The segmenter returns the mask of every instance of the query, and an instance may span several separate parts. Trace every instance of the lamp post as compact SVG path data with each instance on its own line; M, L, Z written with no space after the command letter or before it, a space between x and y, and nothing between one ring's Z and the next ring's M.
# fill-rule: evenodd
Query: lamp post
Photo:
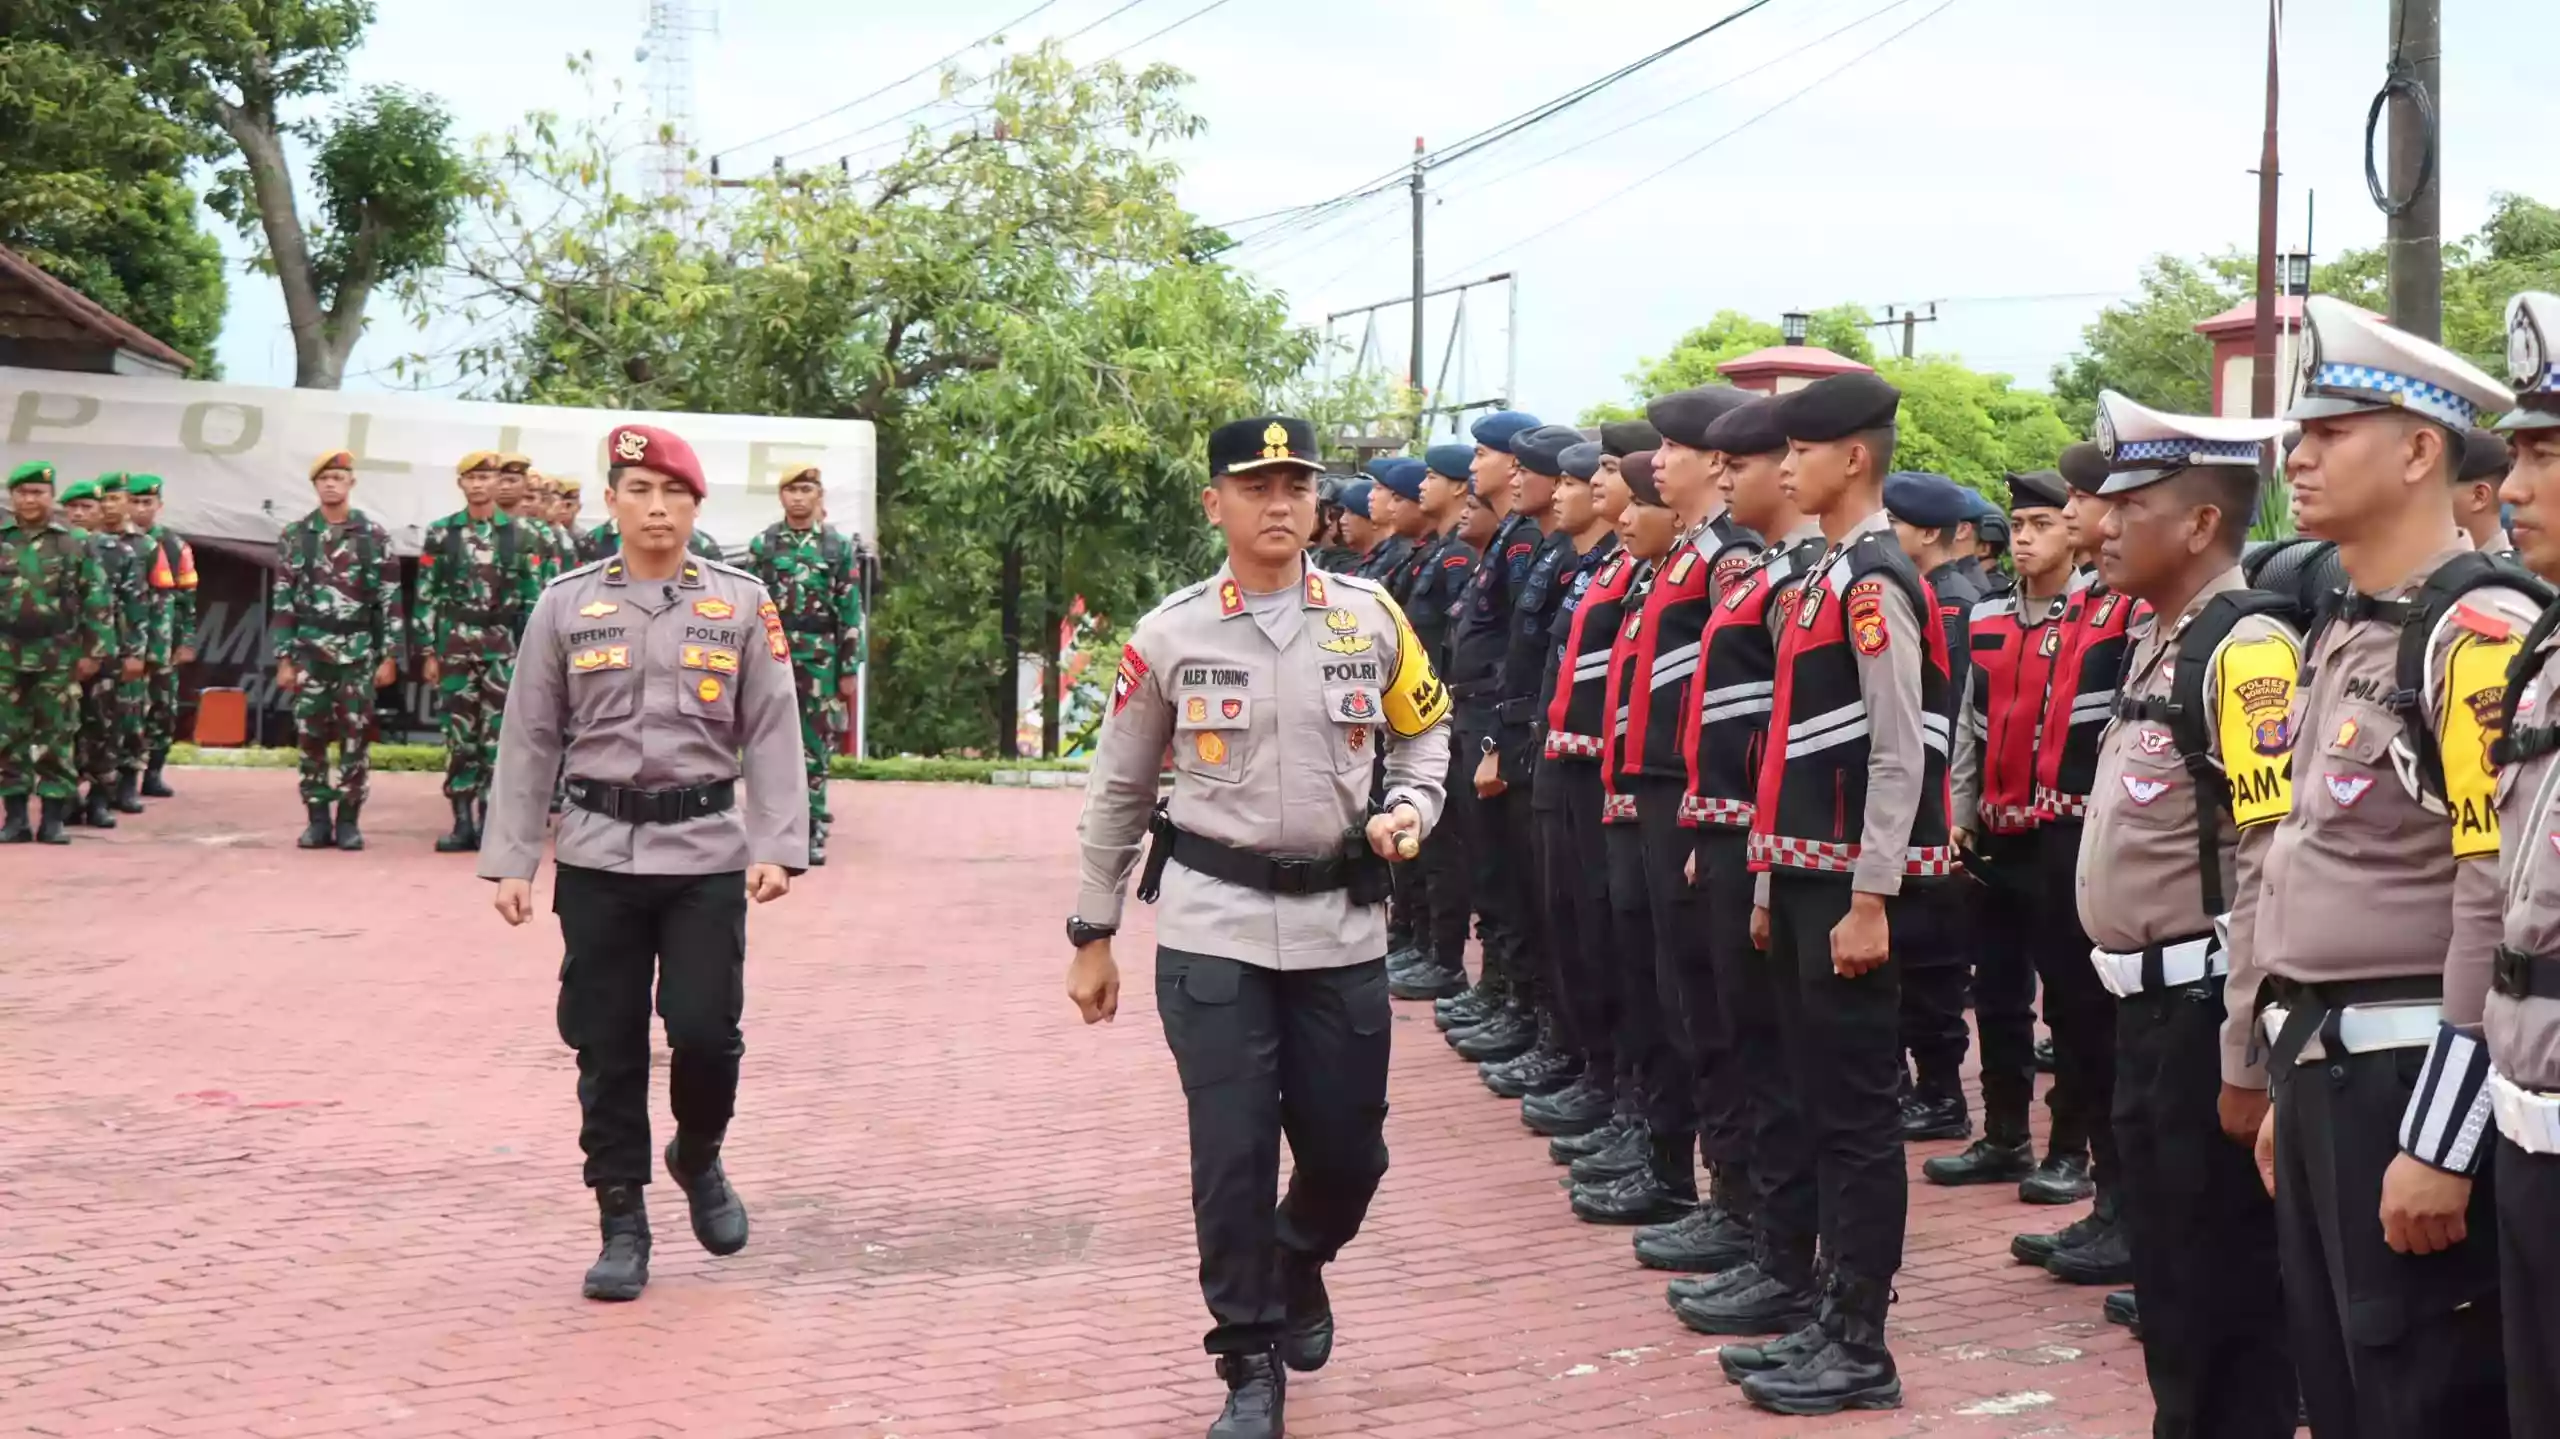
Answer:
M1782 315L1782 335L1784 343L1791 346L1806 344L1809 331L1809 316L1803 312L1789 311Z
M2280 258L2282 294L2296 297L2307 296L2311 290L2312 257L2305 251L2285 252Z

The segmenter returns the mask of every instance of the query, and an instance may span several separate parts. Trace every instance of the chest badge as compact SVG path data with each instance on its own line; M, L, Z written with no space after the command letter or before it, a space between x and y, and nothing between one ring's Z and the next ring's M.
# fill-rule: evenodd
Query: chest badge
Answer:
M1204 730L1197 733L1195 745L1196 754L1202 763L1215 766L1225 764L1228 752L1226 742L1217 732Z
M2124 788L2135 804L2145 806L2152 804L2164 794L2170 786L2165 780L2146 779L2127 774L2123 779Z
M1184 717L1186 722L1197 724L1206 721L1208 714L1207 702L1204 697L1194 696L1186 700Z
M2057 656L2060 645L2061 635L2059 626L2046 626L2043 631L2038 646L2039 657L2048 659Z
M1365 725L1354 725L1347 731L1346 738L1350 749L1355 753L1362 752L1367 742L1369 728ZM2555 845L2560 845L2560 836L2555 836Z
M2374 780L2369 776L2352 776L2333 773L2325 776L2325 784L2337 804L2343 808L2353 808L2373 786Z
M2169 752L2173 744L2172 736L2165 731L2146 729L2138 732L2137 743L2142 753L2153 756L2163 755ZM2127 784L2133 781L2128 777Z
M1345 634L1359 630L1359 620L1355 613L1346 608L1333 608L1328 611L1325 618L1325 623L1328 629L1337 634Z
M2351 717L2342 721L2332 742L2333 748L2344 748L2353 744L2360 731L2359 723Z
M1346 718L1364 720L1376 714L1376 704L1367 690L1353 690L1344 696L1340 703L1340 712Z
M1227 698L1221 702L1221 715L1228 720L1233 720L1240 717L1244 709L1243 700L1236 698Z
M618 612L619 603L601 600L597 600L582 607L576 612L581 616L588 618L600 618Z
M736 611L734 606L728 602L717 598L704 598L695 602L692 607L694 613L702 617L715 620L724 620L735 615Z
M1367 652L1374 647L1374 641L1365 635L1353 633L1336 635L1322 642L1319 647L1329 652L1345 655L1354 655Z
M696 692L700 700L706 703L719 701L725 691L720 680L706 676L697 683Z

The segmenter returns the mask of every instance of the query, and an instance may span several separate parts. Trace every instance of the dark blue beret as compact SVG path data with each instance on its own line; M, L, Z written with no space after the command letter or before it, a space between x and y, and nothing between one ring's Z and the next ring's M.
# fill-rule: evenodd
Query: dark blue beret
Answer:
M1776 400L1776 421L1789 439L1813 443L1831 442L1890 425L1895 421L1901 392L1872 372L1852 372L1825 377Z
M1564 450L1583 442L1579 432L1573 428L1559 425L1548 425L1514 436L1511 445L1512 451L1524 467L1542 475L1559 477L1564 473L1559 460Z
M1892 517L1917 527L1934 529L1951 527L1960 522L1972 520L1976 512L1965 491L1950 478L1932 473L1903 471L1888 475L1883 486L1883 504Z
M1787 448L1787 437L1775 418L1774 400L1768 397L1752 397L1745 403L1729 409L1707 428L1703 447L1730 455L1757 456L1783 451Z
M1586 480L1595 478L1604 454L1603 446L1599 442L1585 440L1565 449L1558 458L1564 475Z
M1470 481L1474 452L1472 445L1450 443L1430 446L1423 459L1428 471L1456 481L1465 482Z
M1540 427L1541 422L1535 415L1520 411L1504 410L1489 414L1475 421L1470 430L1474 441L1489 448L1508 453L1516 436Z
M1407 456L1389 456L1373 460L1369 467L1371 475L1379 485L1408 501L1418 501L1426 466L1421 459Z
M1662 436L1650 423L1645 421L1617 421L1603 424L1600 428L1604 454L1621 458L1638 451L1658 449Z
M1753 401L1754 394L1729 386L1702 386L1658 397L1647 402L1646 418L1664 438L1694 449L1713 449L1706 435L1713 424L1724 415Z
M1340 491L1339 502L1344 511L1366 518L1370 518L1370 495L1374 486L1374 480L1364 478L1353 480L1345 484Z

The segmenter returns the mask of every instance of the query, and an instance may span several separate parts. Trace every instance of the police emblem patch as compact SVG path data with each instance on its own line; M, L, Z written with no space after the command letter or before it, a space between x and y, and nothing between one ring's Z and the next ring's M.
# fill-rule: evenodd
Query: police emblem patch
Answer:
M1148 667L1133 646L1125 646L1113 687L1112 711L1115 715L1122 710L1148 672Z
M2371 776L2351 776L2332 773L2325 777L2325 784L2337 804L2343 808L2352 807L2359 802L2375 783Z
M1195 724L1204 723L1208 717L1208 708L1206 699L1199 696L1192 696L1185 700L1184 717L1185 722Z
M1339 704L1340 714L1345 718L1366 720L1377 713L1376 703L1369 691L1355 689L1344 695Z
M2147 806L2155 802L2170 786L2166 780L2148 779L2132 775L2124 775L2122 779L2125 790L2136 805Z
M706 703L715 702L721 698L724 692L723 686L718 679L706 676L697 685L696 692L701 701Z
M1202 764L1221 765L1226 761L1228 751L1226 743L1217 731L1204 730L1197 733L1194 750Z
M2252 749L2258 754L2271 757L2287 753L2292 748L2292 727L2289 715L2293 682L2281 676L2262 676L2243 680L2234 691L2250 729Z
M1223 717L1230 720L1238 719L1243 711L1244 705L1242 700L1237 698L1227 698L1221 702L1221 712Z
M1853 641L1860 655L1875 656L1888 648L1890 640L1883 610L1883 584L1880 580L1866 579L1854 584L1848 592L1846 613Z
M1356 613L1346 608L1335 608L1328 611L1325 617L1325 623L1328 629L1338 634L1354 632L1361 626Z
M2332 748L2342 749L2352 745L2360 732L2359 724L2353 717L2343 719L2331 743Z
M2058 654L2061 637L2059 626L2046 626L2043 631L2038 648L2039 657L2051 658Z
M2493 772L2497 767L2494 757L2494 743L2503 732L2503 704L2507 686L2495 685L2475 691L2464 698L2464 704L2470 711L2480 731L2484 764Z

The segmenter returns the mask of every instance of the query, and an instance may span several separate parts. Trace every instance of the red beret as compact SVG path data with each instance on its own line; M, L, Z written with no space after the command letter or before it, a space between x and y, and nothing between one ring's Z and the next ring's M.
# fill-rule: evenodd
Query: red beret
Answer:
M697 455L686 441L669 431L651 426L628 424L614 428L607 440L608 464L613 467L642 466L684 483L699 500L707 498L707 487Z

